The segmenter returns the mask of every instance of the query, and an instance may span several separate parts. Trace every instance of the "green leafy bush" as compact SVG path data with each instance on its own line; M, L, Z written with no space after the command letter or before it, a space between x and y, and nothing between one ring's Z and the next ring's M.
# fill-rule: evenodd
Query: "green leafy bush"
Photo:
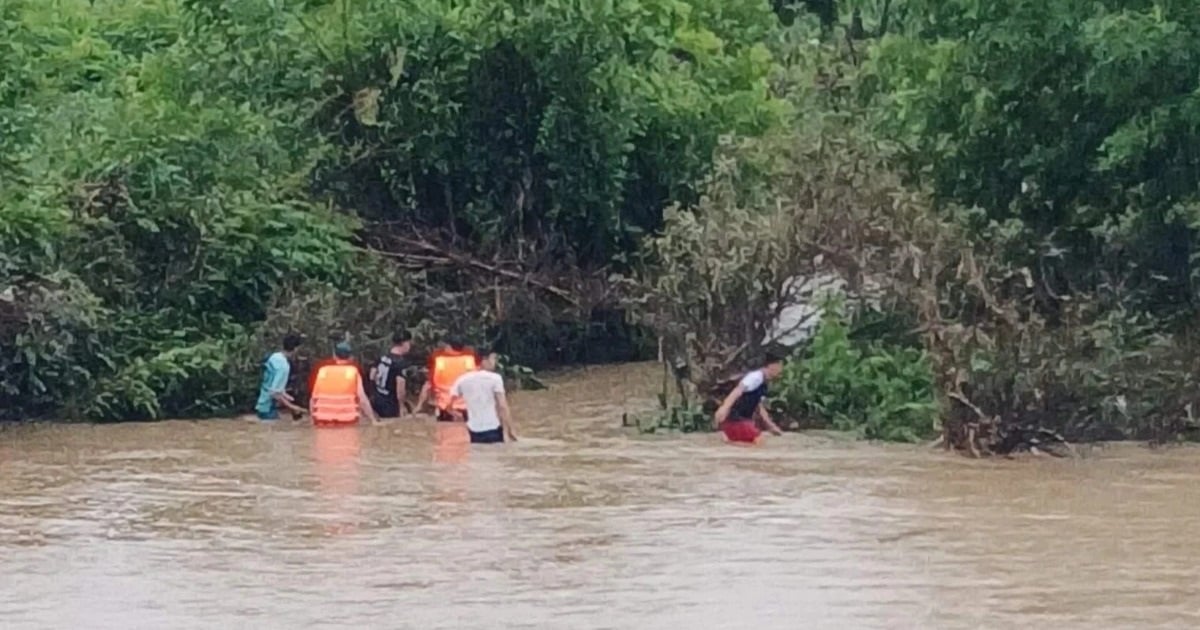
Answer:
M236 355L264 317L278 287L299 280L331 281L354 276L352 236L357 222L308 196L306 177L323 138L297 134L290 107L271 106L257 90L216 92L238 75L234 67L255 66L251 58L230 55L213 29L187 29L177 3L155 0L39 3L13 0L2 9L0 56L10 70L0 83L0 223L0 418L57 417L97 419L135 419L230 412L249 403L248 384L230 387ZM224 83L204 80L224 75Z
M773 390L772 408L783 415L813 419L839 430L854 431L867 438L891 441L913 442L930 438L938 432L938 407L935 397L935 384L929 357L919 348L852 340L847 318L837 303L830 303L811 343L793 356Z

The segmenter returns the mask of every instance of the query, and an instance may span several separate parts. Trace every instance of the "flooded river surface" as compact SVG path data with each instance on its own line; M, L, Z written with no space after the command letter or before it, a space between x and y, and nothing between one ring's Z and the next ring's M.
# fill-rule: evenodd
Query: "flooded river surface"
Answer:
M1181 448L1155 452L1131 444L1093 450L1081 460L975 461L919 447L890 447L818 435L789 435L753 449L724 445L716 435L637 437L620 431L620 413L651 407L656 371L649 365L582 370L551 379L552 390L514 394L513 404L524 435L518 444L471 447L459 427L419 421L349 430L219 421L144 424L27 426L0 430L0 628L7 630L74 628L213 628L615 629L976 628L1200 628L1200 450Z

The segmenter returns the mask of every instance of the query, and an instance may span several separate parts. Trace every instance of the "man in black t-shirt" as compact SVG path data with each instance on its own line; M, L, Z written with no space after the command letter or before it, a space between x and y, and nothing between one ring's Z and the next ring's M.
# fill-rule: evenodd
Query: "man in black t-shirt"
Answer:
M378 363L371 369L370 377L373 387L370 396L372 407L379 416L385 418L401 417L405 412L406 385L404 371L410 366L406 357L412 347L411 336L405 329L393 335L393 345L387 354L381 357Z

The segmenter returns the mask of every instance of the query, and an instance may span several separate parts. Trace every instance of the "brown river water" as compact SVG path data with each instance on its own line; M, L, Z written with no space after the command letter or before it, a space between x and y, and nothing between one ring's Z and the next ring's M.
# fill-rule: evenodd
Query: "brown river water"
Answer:
M1132 444L1090 449L1079 459L972 460L923 447L881 446L824 434L788 435L751 449L726 445L715 435L638 437L620 430L620 413L651 407L657 370L643 365L590 369L552 377L550 391L515 393L512 403L523 433L520 443L470 447L460 427L415 420L381 427L315 430L303 425L222 421L23 426L0 431L0 630L76 628L152 629L229 628L599 629L990 628L1199 628L1200 608L1200 449L1151 450Z

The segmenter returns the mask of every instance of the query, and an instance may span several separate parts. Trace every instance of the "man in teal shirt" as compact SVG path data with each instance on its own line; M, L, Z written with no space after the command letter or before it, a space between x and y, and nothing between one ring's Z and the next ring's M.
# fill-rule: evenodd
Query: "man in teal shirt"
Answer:
M290 359L294 358L296 349L302 344L302 336L290 332L282 341L282 350L271 354L263 364L263 377L255 410L260 420L277 420L279 407L285 407L295 414L303 414L305 410L295 404L291 396L285 391L290 375Z

